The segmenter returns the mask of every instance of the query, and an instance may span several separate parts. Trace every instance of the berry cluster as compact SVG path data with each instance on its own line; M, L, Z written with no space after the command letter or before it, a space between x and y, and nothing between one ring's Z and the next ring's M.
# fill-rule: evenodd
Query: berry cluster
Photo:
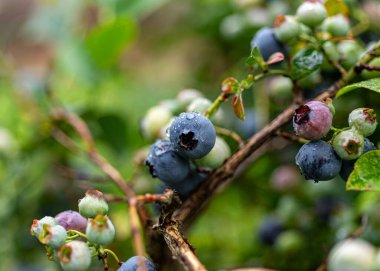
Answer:
M115 229L111 221L106 214L108 211L108 205L100 191L94 190L90 190L86 192L85 197L80 200L78 205L79 209L79 213L71 210L60 212L55 218L47 216L39 220L33 220L30 231L32 235L36 236L41 243L46 246L50 259L57 261L64 270L86 270L91 265L91 249L99 245L106 245L112 242L115 236ZM74 240L79 237L85 237L88 241L88 243L78 240Z
M202 96L201 92L191 89L185 89L180 92L175 100L166 100L149 110L143 119L141 127L143 135L148 139L157 139L151 146L145 162L152 176L159 179L166 185L176 190L183 199L190 193L203 181L207 178L208 174L197 170L198 166L213 169L218 167L231 155L231 151L228 145L223 138L217 136L213 123L203 115L213 103ZM219 108L211 118L215 122L220 123L222 112ZM174 117L175 114L180 116Z
M169 128L169 136L170 140L158 140L151 145L149 154L145 161L146 164L149 168L151 175L158 178L163 182L178 191L181 196L185 196L207 177L207 175L197 172L192 160L203 158L213 149L216 141L216 133L213 124L206 117L194 112L180 113L179 117L175 118Z
M293 118L293 126L296 134L311 141L303 145L296 156L296 162L306 179L312 179L316 181L330 180L339 174L346 181L353 169L355 161L364 153L376 149L373 143L369 141L366 137L371 135L375 130L377 125L376 114L374 110L369 108L358 108L351 112L348 119L349 127L342 129L337 129L329 143L321 140L329 131L331 127L333 114L330 107L323 103L318 101L311 101L299 107L295 112Z

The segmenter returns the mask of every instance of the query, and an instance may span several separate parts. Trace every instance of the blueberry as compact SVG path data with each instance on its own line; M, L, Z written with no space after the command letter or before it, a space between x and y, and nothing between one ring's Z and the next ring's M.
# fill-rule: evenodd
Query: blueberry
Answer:
M173 146L170 141L166 140L159 140L152 144L151 146L149 154L144 163L149 167L151 175L158 178L162 181L168 184L176 183L182 181L188 174L190 170L190 166L189 161L182 157L174 150Z
M183 157L191 159L198 159L203 157L208 154L215 145L216 137L216 132L214 127L212 123L205 117L199 114L192 112L188 112L186 113L182 113L175 119L170 127L170 140L173 145L175 150L179 152Z
M91 252L86 242L79 241L72 241L58 248L57 260L60 264L63 270L68 271L72 271L87 270L91 263Z
M139 256L134 256L133 256L121 265L117 271L138 271L139 263ZM144 257L140 256L141 257L142 257L144 261L147 268L147 271L156 271L156 270L153 263L151 261Z
M170 187L176 191L179 195L181 199L185 199L186 198L204 181L208 178L208 174L200 172L195 171L191 171L187 177L182 181L178 183L170 185Z
M86 234L89 241L98 244L102 245L106 245L112 242L115 236L115 229L113 224L109 218L105 215L97 215L94 219L89 218L86 229Z
M225 160L231 156L231 151L229 146L226 141L222 138L218 136L217 135L215 144L212 150L206 156L201 159L197 160L197 165L201 166L202 167L207 167L212 169L216 169L217 168L223 164Z
M307 179L312 179L318 181L329 180L337 176L341 168L341 160L335 152L331 145L321 140L311 141L303 145L299 151L296 156L296 163L300 168L301 172L305 177Z
M350 130L346 130L342 131L336 135L334 137L332 141L332 145L336 153L343 159L348 160L352 160L356 159L363 153L364 143L364 137L354 129L352 127Z
M254 135L256 133L257 129L257 118L255 112L256 111L252 108L253 109L247 109L245 113L245 119L241 121L236 121L236 129L238 132L243 138L243 139L247 139Z
M349 22L347 18L341 14L337 14L339 15L332 16L325 19L322 25L322 28L326 31L330 33L333 37L347 37L348 34L350 30L350 26Z
M337 210L338 204L338 203L337 199L331 196L323 196L319 198L318 198L315 203L315 213L317 217L318 218L323 222L328 222L333 213Z
M320 139L326 135L329 131L332 123L333 115L327 105L321 102L317 101L312 101L303 105L296 109L295 113L293 117L293 126L296 134L307 139L314 140Z
M276 218L272 217L266 217L262 223L259 228L259 239L263 244L271 246L275 244L277 238L281 233L283 231L283 227L282 225Z
M277 16L274 26L276 27L274 29L276 38L281 42L285 43L290 42L297 38L299 35L301 31L301 27L300 25L293 17L289 16L283 16L279 15L281 16Z
M354 169L354 165L357 160L342 160L342 166L341 170L339 174L341 178L345 181L347 181L349 176L353 170ZM364 141L363 154L369 151L378 149L376 147L369 139L365 138Z
M41 243L52 247L56 249L65 243L67 236L66 229L59 225L52 226L47 224L45 224L42 231L39 236L39 239Z
M172 117L172 114L170 110L166 107L162 105L158 105L153 107L149 109L144 117L141 122L140 128L141 128L142 135L147 139L154 139L159 138L162 127L169 123Z
M103 215L107 213L109 209L108 205L106 201L102 192L97 190L89 190L85 192L85 197L79 200L78 207L80 214L87 218L92 218L99 214Z
M296 12L297 19L302 23L308 26L313 27L314 27L322 23L327 16L327 12L326 9L323 4L320 3L320 1L315 0L313 1L306 1L299 6Z
M255 48L253 47L258 47L264 59L265 60L266 60L274 53L279 52L286 53L286 49L284 45L279 41L277 39L275 35L275 32L273 28L264 27L257 31L255 35L251 41L251 49Z
M354 127L358 132L364 136L369 136L375 132L377 125L377 120L376 113L373 109L369 108L359 108L354 110L350 113L348 120L349 124L350 127Z
M87 219L83 217L80 213L71 210L67 210L60 213L55 216L55 219L59 225L63 226L66 230L76 230L84 233L86 228L87 223Z

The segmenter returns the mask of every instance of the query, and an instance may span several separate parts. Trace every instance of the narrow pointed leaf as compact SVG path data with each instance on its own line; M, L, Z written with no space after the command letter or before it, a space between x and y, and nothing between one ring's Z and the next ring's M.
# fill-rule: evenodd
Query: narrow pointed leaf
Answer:
M336 93L336 97L339 97L352 91L359 88L363 88L374 91L380 93L380 78L375 78L359 82L346 86L339 90L337 94Z
M243 101L242 96L241 94L237 94L233 97L232 104L233 110L235 114L239 119L244 120L245 116Z

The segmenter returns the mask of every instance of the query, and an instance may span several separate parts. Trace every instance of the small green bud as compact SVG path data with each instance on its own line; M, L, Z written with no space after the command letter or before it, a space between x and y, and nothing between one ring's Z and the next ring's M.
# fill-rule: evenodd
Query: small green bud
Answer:
M99 214L103 215L107 213L109 208L107 203L104 198L103 193L97 190L88 190L86 193L85 197L79 200L79 202L78 206L80 214L84 216L85 217L90 218L94 217Z
M53 217L47 216L46 216L39 220L35 219L34 219L31 226L30 230L30 234L33 236L35 236L38 238L43 229L43 225L47 224L48 225L54 226L58 224L57 223L56 221Z

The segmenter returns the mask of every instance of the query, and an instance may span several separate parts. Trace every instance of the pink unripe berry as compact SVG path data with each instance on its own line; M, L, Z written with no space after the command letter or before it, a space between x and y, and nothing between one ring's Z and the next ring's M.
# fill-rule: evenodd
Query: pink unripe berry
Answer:
M312 140L317 140L322 138L329 132L332 122L333 115L327 105L319 101L311 101L301 106L295 111L293 118L293 126L296 134L304 138Z

